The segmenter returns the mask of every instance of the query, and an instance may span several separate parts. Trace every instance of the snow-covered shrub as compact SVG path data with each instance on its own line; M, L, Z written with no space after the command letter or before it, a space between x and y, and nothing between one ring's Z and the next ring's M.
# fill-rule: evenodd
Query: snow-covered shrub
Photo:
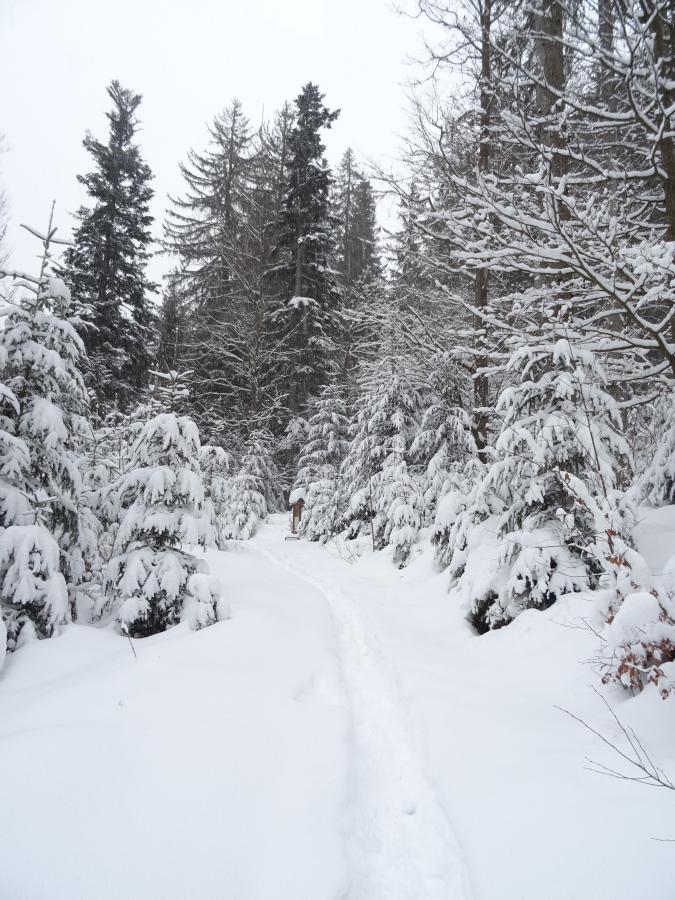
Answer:
M326 541L333 535L338 532L341 522L339 500L339 475L333 466L327 465L320 468L315 474L313 480L308 488L299 530L301 535L311 541Z
M80 370L84 349L73 323L73 308L68 290L60 279L49 274L49 252L50 236L43 239L43 265L40 278L22 277L10 300L0 306L0 376L0 529L2 536L0 555L0 607L10 651L29 636L50 637L66 622L75 606L78 588L85 578L86 560L94 539L95 523L84 515L81 504L81 477L76 461L77 444L87 429L87 397Z
M464 551L466 543L466 532L472 521L462 515L471 507L475 520L490 514L488 510L483 511L473 505L473 493L484 473L483 467L477 458L469 457L465 462L452 465L444 474L444 491L437 505L431 535L431 541L435 548L436 559L442 568L448 567L454 558L456 570L453 574L454 580L460 576L459 563L460 552Z
M615 613L610 615L609 622L603 633L602 679L604 683L615 682L634 693L641 691L649 684L655 685L665 699L675 688L675 594L671 590L634 591L624 598ZM675 557L671 562L671 572L675 572Z
M274 460L274 437L268 430L257 430L251 433L244 446L240 467L254 475L258 482L269 512L283 511L285 509L282 479Z
M271 439L268 433L256 431L252 433L246 443L239 471L231 481L229 488L230 518L227 536L235 539L246 540L253 536L259 524L267 518L270 510L279 508L277 493L278 476L271 457Z
M106 601L102 586L105 567L113 555L115 538L121 517L121 502L117 489L121 476L129 470L131 459L132 435L140 430L140 425L118 411L113 411L103 421L95 419L92 423L91 433L84 442L78 461L82 482L81 500L83 506L96 523L96 552L89 556L87 568L89 583L90 617L95 619L100 617L106 605Z
M148 408L155 413L170 412L183 415L187 410L189 396L188 380L192 371L180 371L173 369L165 371L150 370L149 374L153 380L149 391Z
M675 395L668 404L665 429L650 463L639 480L637 486L637 495L652 506L656 507L668 505L675 502Z
M210 512L205 502L199 459L201 450L197 427L189 418L165 412L146 422L132 449L130 471L121 477L118 490L123 503L123 513L115 544L115 556L106 568L106 590L115 604L117 619L125 632L137 638L163 631L181 620L187 600L192 624L198 627L211 623L217 619L217 590L205 590L202 580L193 581L194 574L207 574L204 563L198 560L185 548L196 545L207 546L213 543Z
M167 399L167 392L162 389L154 392L155 397L138 405L128 414L116 409L110 412L102 419L98 416L93 417L90 434L85 442L78 463L83 481L82 500L84 506L97 523L97 557L91 561L88 573L90 579L89 592L89 614L92 619L98 619L108 611L110 604L110 595L104 590L105 570L116 551L115 546L116 538L125 510L125 499L121 492L125 476L131 472L134 464L132 453L135 444L147 421L161 411L162 398Z
M638 479L629 478L627 493L636 504L645 503L645 487L656 456L672 421L672 410L675 404L675 396L667 394L656 398L653 402L640 404L630 410L625 416L626 423L625 436L633 455L633 470Z
M466 536L456 543L450 563L451 574L457 581L457 589L467 604L470 619L479 632L508 623L524 609L549 607L562 593L596 588L602 574L618 567L626 547L620 533L628 529L619 512L621 497L615 486L619 461L629 457L628 447L620 434L621 420L615 402L603 388L605 376L592 354L561 339L553 343L519 349L511 357L510 368L520 373L519 383L502 391L497 405L504 422L496 446L496 455L476 489L457 529L474 527L491 515L500 544L499 567L502 574L499 591L486 593L471 583L473 567L468 565Z
M401 567L407 563L422 522L422 502L418 487L410 474L405 456L405 439L403 434L399 433L394 436L389 454L385 459L378 478L376 512L374 523L375 531L383 545L392 546L394 562Z
M436 399L424 411L419 428L410 449L410 456L423 471L421 487L423 506L423 523L427 525L434 522L438 505L447 491L454 488L453 477L466 466L471 466L476 452L475 442L471 434L469 417L462 409L449 406Z
M338 392L327 388L316 403L314 413L309 419L307 440L300 453L298 473L293 488L305 488L305 504L300 525L300 533L309 540L325 540L337 530L339 520L336 499L339 481L339 469L346 452L348 425L344 401Z
M231 533L231 479L228 475L229 467L229 456L223 448L209 445L204 445L201 450L200 462L206 499L211 504L216 545L222 550L227 540L227 535Z
M675 555L670 558L660 574L654 576L643 556L634 549L627 548L621 565L608 590L599 593L598 611L606 624L600 632L602 643L598 661L603 683L616 683L634 694L651 684L656 686L664 699L675 690Z
M66 581L59 568L59 549L57 543L45 526L37 525L11 525L0 531L0 608L4 622L3 629L7 649L11 651L32 638L51 637L68 619L68 595Z
M254 535L260 523L265 521L268 515L268 508L263 494L260 489L260 481L247 469L242 467L232 481L230 498L231 506L231 521L226 529L227 536L239 540L248 540Z
M185 599L182 616L182 620L186 621L193 630L197 630L210 624L215 620L222 621L230 618L230 607L226 598L222 596L220 583L218 579L207 572L198 571L189 577L187 588L187 595Z
M277 462L276 467L281 486L285 489L293 484L295 474L298 469L300 454L307 441L309 428L307 420L302 415L296 415L291 418L286 427L285 433L279 442L276 448L275 458ZM265 436L266 442L272 437L262 430L258 430L260 434Z
M489 609L498 602L508 577L508 567L504 565L501 553L502 543L499 533L500 516L485 513L475 519L465 514L458 516L457 542L452 556L450 569L454 595L460 602L463 609L469 611ZM485 627L478 629L485 631Z
M105 564L112 556L116 528L119 522L119 512L115 494L110 489L122 473L117 467L116 462L108 453L109 449L106 430L93 433L91 440L79 462L82 478L82 494L83 502L96 517L99 526L97 538L98 554L101 561Z
M352 440L341 468L343 517L348 537L354 538L365 529L372 529L376 548L381 549L393 540L396 544L395 555L399 563L406 561L421 525L419 491L408 469L408 452L417 428L417 415L420 405L418 392L408 384L404 376L381 364L367 379L367 390L357 404L356 419L351 429Z

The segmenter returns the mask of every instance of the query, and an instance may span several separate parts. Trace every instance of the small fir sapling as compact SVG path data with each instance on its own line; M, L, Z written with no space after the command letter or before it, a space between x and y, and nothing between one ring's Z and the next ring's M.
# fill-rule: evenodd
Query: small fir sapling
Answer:
M254 535L260 523L265 521L269 513L271 500L271 509L279 508L276 493L279 477L271 457L271 437L267 432L254 431L246 442L239 470L231 482L229 498L231 513L230 537L241 540L247 540Z
M436 398L424 411L419 428L410 449L411 458L423 471L420 488L422 496L423 524L427 525L434 522L438 506L447 491L454 487L453 478L466 467L471 465L476 453L476 447L470 428L470 419L464 410L447 405Z
M171 412L158 414L144 425L132 448L130 471L122 477L118 488L124 510L115 543L116 554L106 569L106 586L117 607L117 618L124 632L137 638L163 631L184 619L197 629L229 615L216 578L210 578L206 564L188 551L191 546L213 546L211 507L206 503L200 465L201 448L197 427L190 418ZM175 402L182 392L176 390L177 379L170 376L165 380L167 396Z
M339 482L339 469L346 452L347 444L348 421L344 401L338 391L328 388L316 403L314 412L309 420L307 440L300 453L298 472L293 488L305 490L303 514L300 524L300 533L309 540L327 540L337 529L337 506L334 501Z
M672 396L666 408L667 410L664 430L651 461L638 481L636 491L639 497L652 506L659 507L675 503L675 396Z
M626 547L619 533L626 530L619 511L621 495L616 486L617 461L630 455L621 433L621 419L615 402L605 389L605 375L591 352L573 345L565 338L552 343L522 348L513 353L509 368L520 376L518 383L503 390L497 404L503 420L495 457L473 494L471 505L461 516L473 529L493 515L492 530L499 536L499 549L492 563L497 572L488 590L477 590L471 579L485 585L479 571L485 564L476 542L467 556L467 535L458 544L449 565L460 593L469 607L469 618L480 631L506 624L527 607L546 608L563 593L597 588L602 575L614 566L613 558ZM480 526L490 544L490 529Z
M374 548L381 549L393 538L397 545L394 553L399 563L405 562L420 526L418 493L408 471L407 456L417 425L417 415L420 404L418 393L399 372L391 372L390 360L375 369L368 379L367 390L358 402L356 418L351 430L352 438L341 471L344 489L348 537L354 538L365 528L369 528Z
M211 505L216 546L221 550L225 547L227 536L231 531L231 501L230 496L232 480L229 476L229 455L223 448L209 445L204 445L201 449L200 461L206 499Z
M39 274L35 276L6 271L0 274L15 277L15 289L0 310L0 369L3 381L0 390L0 605L8 649L12 650L30 637L52 637L76 610L78 591L86 579L87 561L94 541L95 525L81 504L81 479L76 457L79 442L87 429L87 398L80 370L83 352L69 291L54 271L51 246L56 243L52 211L46 236L27 228L44 246Z

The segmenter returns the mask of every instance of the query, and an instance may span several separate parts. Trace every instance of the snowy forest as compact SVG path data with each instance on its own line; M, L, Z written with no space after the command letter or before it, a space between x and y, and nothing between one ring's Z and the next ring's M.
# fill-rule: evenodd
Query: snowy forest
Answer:
M311 81L266 123L254 129L236 98L213 117L208 147L194 149L180 165L185 191L168 201L163 249L175 264L162 287L149 283L151 169L136 138L142 97L115 81L108 88L109 134L85 137L92 171L77 176L89 199L79 210L72 244L61 248L53 222L35 236L44 249L40 271L19 274L6 267L2 356L2 642L11 652L31 637L51 637L66 620L114 613L124 632L139 636L163 630L186 615L199 627L220 616L220 589L199 568L187 547L250 538L269 512L284 510L290 490L303 491L302 535L313 542L368 534L374 550L390 548L393 563L404 567L424 532L478 632L506 625L524 609L549 607L564 592L600 589L608 621L626 616L632 628L612 628L602 675L637 690L649 681L671 690L662 665L675 659L675 576L654 584L631 543L638 504L667 505L675 500L675 308L673 301L675 218L675 149L668 123L675 96L675 56L669 57L675 22L659 3L647 17L641 5L544 3L539 10L486 0L462 9L424 1L419 11L442 26L443 43L427 48L437 71L461 66L465 82L448 103L416 104L403 177L364 169L349 148L332 172L321 137L339 115ZM383 235L375 215L377 191L398 196L398 228ZM636 606L644 616L645 635L634 641Z
M278 513L286 530L290 503L300 504L299 542L356 567L375 564L394 583L428 558L445 605L458 611L475 647L495 647L492 631L524 635L516 620L555 611L574 594L585 602L582 629L595 648L585 682L618 703L645 693L659 698L653 717L666 719L675 682L675 545L655 570L636 535L647 515L672 529L675 496L675 5L667 0L418 0L412 16L427 27L419 89L407 93L409 125L394 165L362 158L347 146L335 166L326 159L326 134L339 119L341 100L310 79L282 107L260 120L229 95L209 123L208 140L177 161L183 189L167 198L162 222L152 219L153 161L143 151L143 97L117 79L99 87L108 131L82 133L90 167L74 174L85 199L70 222L67 210L45 197L45 222L26 222L39 256L34 271L16 271L8 246L9 208L2 207L0 370L0 664L9 674L28 646L63 635L72 623L111 634L126 654L183 622L190 632L234 627L240 581L227 574ZM447 896L446 893L362 893L374 899ZM160 254L169 274L153 284L147 265ZM657 766L647 783L673 788Z

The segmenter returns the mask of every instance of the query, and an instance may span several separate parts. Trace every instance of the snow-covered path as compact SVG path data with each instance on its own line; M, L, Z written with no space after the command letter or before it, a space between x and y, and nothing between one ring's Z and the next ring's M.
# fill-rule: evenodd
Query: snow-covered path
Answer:
M616 764L594 737L558 710L568 708L605 734L617 737L615 726L595 692L599 681L589 662L597 651L595 635L579 624L590 614L589 601L572 595L545 612L530 611L509 627L476 639L422 542L406 570L398 571L385 553L372 554L366 541L360 551L339 541L323 547L305 542L282 542L285 521L275 520L257 536L254 547L324 598L332 613L350 725L347 840L352 897L376 900L472 896L480 900L630 900L641 893L655 900L673 900L671 845L651 838L672 835L672 797L665 791L658 792L589 774L585 767L588 758ZM654 691L626 704L626 695L614 690L607 695L625 723L635 728L668 773L675 772L675 723ZM650 821L650 834L636 839L630 822Z
M336 633L344 693L348 701L350 728L349 788L345 821L345 834L350 864L348 900L468 900L472 895L464 859L450 824L425 774L419 755L413 748L409 734L408 716L396 689L395 681L372 635L368 635L357 605L344 591L318 578L307 566L307 557L301 553L293 558L294 544L284 546L278 542L279 534L271 529L257 546L264 555L321 593L331 610Z

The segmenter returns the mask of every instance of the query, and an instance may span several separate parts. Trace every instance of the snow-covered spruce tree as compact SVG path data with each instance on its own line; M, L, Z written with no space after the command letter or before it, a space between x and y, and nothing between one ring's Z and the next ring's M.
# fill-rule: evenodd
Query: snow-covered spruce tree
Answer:
M295 475L298 469L300 454L308 439L308 423L305 417L300 415L295 415L290 418L286 426L284 435L278 443L275 454L276 463L283 488L289 488L294 483Z
M66 582L60 570L58 545L51 532L40 519L42 511L38 504L37 492L31 478L30 450L26 442L16 436L16 424L21 412L19 401L7 385L0 385L0 531L0 660L4 659L6 648L14 651L20 642L33 637L50 637L67 619L68 603ZM0 352L5 350L4 341Z
M510 368L519 374L519 382L501 392L497 408L504 420L496 446L496 454L462 518L469 523L468 533L456 549L460 559L451 558L451 573L459 576L457 588L466 605L473 625L480 631L505 625L526 608L548 608L563 593L596 588L602 573L618 566L627 547L620 534L627 529L620 513L621 494L617 487L617 472L629 457L628 447L620 433L621 420L615 400L607 393L602 369L591 352L563 340L518 349L511 357Z
M453 477L456 470L461 471L468 462L476 453L476 447L471 433L469 417L461 408L449 405L441 398L434 398L426 408L422 416L419 428L410 449L411 458L423 469L421 488L423 504L423 523L427 525L433 522L439 502L446 492L454 486Z
M651 462L638 481L636 493L640 499L644 500L652 506L659 507L675 503L675 397L671 397L669 405L664 430Z
M280 508L277 492L278 475L272 459L272 439L270 433L259 431L251 434L247 440L238 473L231 481L229 497L231 519L229 536L236 539L246 540L253 536L260 522L264 521L270 511Z
M149 185L152 175L134 139L139 127L137 112L142 97L113 81L106 90L113 105L107 116L110 126L107 144L88 134L82 143L94 161L95 170L77 179L87 190L92 206L78 209L72 249L68 253L69 278L75 296L91 308L91 320L83 333L89 357L88 383L102 403L113 400L125 409L145 386L154 342L154 316L147 296L154 288L145 275L151 240L149 205L153 192Z
M297 477L293 489L305 489L305 504L300 524L300 533L309 540L325 540L338 530L338 510L335 501L338 485L340 466L346 454L349 422L346 413L346 405L339 391L329 386L316 403L314 411L309 420L307 441L300 454Z
M394 554L398 562L404 562L420 526L418 489L411 479L407 463L407 455L416 430L420 403L417 390L410 386L405 376L392 367L393 356L376 367L365 379L366 391L357 403L356 419L351 428L352 439L341 469L343 519L350 539L369 528L374 547L380 549L390 543L394 546Z
M393 561L403 568L407 562L422 523L422 500L418 484L411 474L406 459L407 441L404 429L399 427L391 439L389 452L384 460L378 480L376 511L374 523L376 535L380 535L381 542L392 547Z
M191 374L190 370L170 370L163 372L150 370L149 374L153 380L150 390L147 409L158 413L168 411L178 414L186 413L189 401L189 394L188 381Z
M164 411L181 412L186 400L185 374L175 371L151 372L153 383L145 401L127 413L115 408L103 418L96 416L92 417L92 435L86 446L86 452L80 461L85 489L84 494L87 505L94 511L99 523L98 543L102 564L107 564L112 557L116 534L123 514L123 499L119 493L123 477L132 470L132 449L146 422L155 415Z
M82 501L98 522L97 542L98 554L98 586L94 586L91 616L97 619L109 612L114 598L112 592L104 587L106 568L118 551L116 547L117 535L126 511L127 499L123 493L125 477L134 470L133 448L146 423L156 415L166 411L179 412L186 400L185 373L171 371L166 373L154 372L151 390L143 402L127 413L115 408L103 418L96 415L91 420L91 433L85 444L85 451L78 461L83 479Z
M449 572L452 581L456 581L463 571L468 533L474 523L490 515L490 510L482 505L476 505L475 494L485 472L484 465L474 456L452 464L443 472L443 492L436 506L431 536L437 562L444 569L450 567Z
M223 549L228 536L231 532L231 479L228 474L229 470L229 456L223 448L204 444L201 449L200 462L206 499L211 504L214 527L215 542L219 549Z
M122 479L131 469L131 450L144 424L152 413L147 405L138 406L131 414L124 414L118 409L111 411L102 419L98 416L91 417L91 435L84 443L84 451L77 462L83 477L82 502L97 521L96 545L97 549L94 569L92 576L93 585L90 614L92 618L98 619L109 609L110 601L103 589L105 568L114 554L115 542L123 513L122 498L119 492Z
M116 607L117 618L124 632L134 637L142 637L163 631L182 620L187 620L191 627L199 628L228 617L229 611L217 579L209 576L208 567L188 551L191 546L211 546L213 542L211 506L206 502L200 466L201 448L197 426L190 418L165 411L157 415L144 425L131 450L131 470L121 478L117 490L123 506L123 513L115 544L115 556L106 568L106 589ZM169 377L167 390L174 394L175 378Z
M43 243L42 265L38 277L0 270L0 276L13 275L18 281L10 300L1 306L0 351L0 435L0 610L10 651L30 637L48 637L54 634L75 609L77 590L85 575L85 560L90 549L93 525L80 506L81 477L75 460L78 439L87 431L87 397L79 367L85 351L71 319L72 305L67 287L51 272L50 249L55 233L51 216L46 236L33 232Z

